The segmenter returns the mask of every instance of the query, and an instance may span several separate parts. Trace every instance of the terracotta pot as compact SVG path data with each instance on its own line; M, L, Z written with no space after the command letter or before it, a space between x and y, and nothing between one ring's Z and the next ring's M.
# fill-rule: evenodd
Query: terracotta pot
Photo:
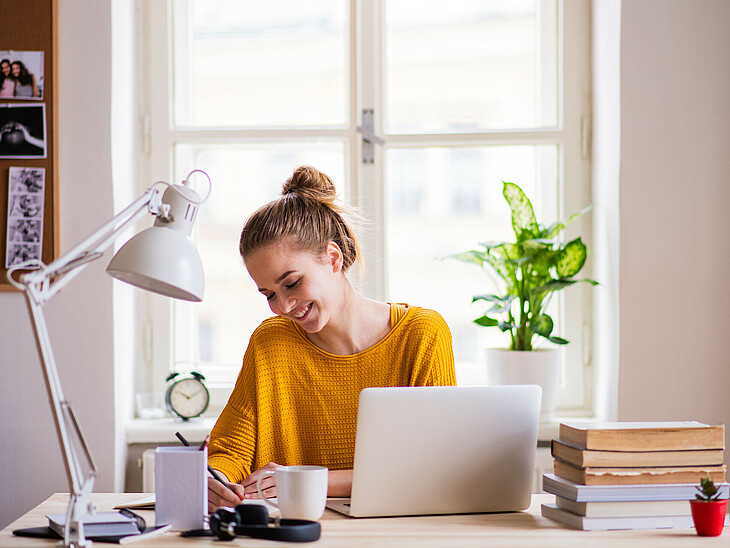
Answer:
M531 351L515 351L504 349L486 349L487 381L488 385L535 384L542 387L542 398L540 416L540 423L551 422L555 407L555 399L560 378L561 358L560 350L554 349L543 349Z
M697 534L701 536L719 536L723 531L726 515L727 500L705 501L695 500L690 501L692 515Z

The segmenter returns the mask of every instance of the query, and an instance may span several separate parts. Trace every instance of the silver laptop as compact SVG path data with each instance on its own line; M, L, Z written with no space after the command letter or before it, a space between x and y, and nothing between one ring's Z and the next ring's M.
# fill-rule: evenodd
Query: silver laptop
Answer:
M482 387L440 387L366 388L360 392L351 499L328 500L327 507L353 517L393 516L518 511L530 506L541 396L541 387L532 385Z

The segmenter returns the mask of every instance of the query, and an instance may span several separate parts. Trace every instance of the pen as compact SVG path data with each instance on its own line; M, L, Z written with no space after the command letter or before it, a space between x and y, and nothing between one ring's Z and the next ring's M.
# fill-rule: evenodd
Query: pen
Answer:
M210 434L208 434L203 441L199 447L199 451L201 451L205 449L210 440Z
M224 485L232 492L238 497L238 495L227 482L225 482L215 470L208 464L207 468L211 475L218 481ZM176 432L175 435L181 442L184 446L190 447L191 445L183 436L180 432ZM205 439L198 450L202 451L206 447L210 437L208 434Z

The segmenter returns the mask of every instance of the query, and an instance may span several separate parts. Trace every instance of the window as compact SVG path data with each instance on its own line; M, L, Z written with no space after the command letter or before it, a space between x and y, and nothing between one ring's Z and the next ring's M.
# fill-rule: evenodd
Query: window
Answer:
M501 180L516 182L530 195L540 222L551 222L590 203L587 130L589 126L589 2L573 0L456 0L446 4L437 0L276 0L269 2L206 0L145 3L147 50L145 112L149 133L148 180L180 180L194 168L206 170L213 180L213 193L201 210L196 236L206 271L206 295L203 304L164 303L152 296L139 321L151 322L154 342L152 384L161 382L169 368L202 370L222 398L235 380L250 333L270 312L242 266L236 247L243 222L255 208L276 197L283 182L299 164L312 164L332 176L345 201L358 206L369 223L361 236L366 255L367 273L360 286L371 297L438 309L452 328L459 383L484 382L483 348L506 343L498 331L480 328L470 321L481 313L470 297L489 288L489 280L477 268L440 258L475 246L479 241L511 237L509 213L501 194ZM590 396L589 351L590 293L573 287L554 303L559 332L573 341L566 349L561 402L564 410L588 409ZM590 225L586 218L571 229L589 241ZM368 130L383 139L385 144L362 143Z

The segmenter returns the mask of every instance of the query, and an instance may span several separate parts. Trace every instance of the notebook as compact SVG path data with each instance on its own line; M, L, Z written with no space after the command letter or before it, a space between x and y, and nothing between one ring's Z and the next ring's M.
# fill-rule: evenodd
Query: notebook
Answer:
M520 511L530 506L541 396L541 387L530 385L484 387L439 387L367 388L360 392L351 499L329 500L326 507L353 517L395 516Z

